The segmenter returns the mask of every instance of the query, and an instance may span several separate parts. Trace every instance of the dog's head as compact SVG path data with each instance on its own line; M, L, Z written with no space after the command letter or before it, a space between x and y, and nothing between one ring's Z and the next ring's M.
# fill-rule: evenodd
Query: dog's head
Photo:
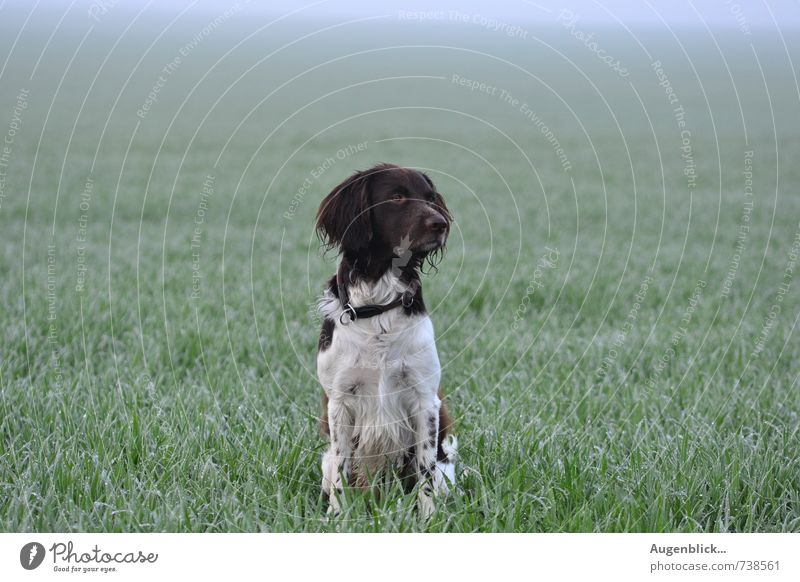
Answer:
M316 228L322 242L330 247L337 247L344 253L384 252L395 255L408 251L417 256L427 256L443 249L449 233L451 217L443 198L427 175L418 171L389 164L380 164L368 170L355 173L331 191L322 202L317 214Z

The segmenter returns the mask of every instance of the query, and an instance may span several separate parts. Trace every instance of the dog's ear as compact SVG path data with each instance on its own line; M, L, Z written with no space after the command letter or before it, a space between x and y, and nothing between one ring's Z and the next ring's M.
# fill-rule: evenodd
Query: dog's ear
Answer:
M434 194L434 198L433 202L436 208L443 216L447 220L448 224L453 220L450 212L446 205L443 197L438 192L433 182L429 176L423 172L421 172L422 175L427 182Z
M368 246L373 237L371 216L369 191L372 174L367 172L357 172L344 181L331 191L321 202L316 219L316 230L321 241L328 247L340 246L344 250L357 250Z

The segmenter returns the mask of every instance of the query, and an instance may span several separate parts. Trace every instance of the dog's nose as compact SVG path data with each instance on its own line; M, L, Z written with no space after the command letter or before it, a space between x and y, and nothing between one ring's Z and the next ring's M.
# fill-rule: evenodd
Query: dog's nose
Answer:
M447 221L438 213L426 219L425 223L427 228L432 231L437 232L443 232L447 227Z

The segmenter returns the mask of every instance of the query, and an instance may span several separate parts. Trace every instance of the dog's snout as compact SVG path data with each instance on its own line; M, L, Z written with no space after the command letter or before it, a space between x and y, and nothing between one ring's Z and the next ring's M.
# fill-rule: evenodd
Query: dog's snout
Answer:
M447 221L440 214L436 213L426 219L425 223L427 228L432 231L437 232L442 232L446 230L447 226Z

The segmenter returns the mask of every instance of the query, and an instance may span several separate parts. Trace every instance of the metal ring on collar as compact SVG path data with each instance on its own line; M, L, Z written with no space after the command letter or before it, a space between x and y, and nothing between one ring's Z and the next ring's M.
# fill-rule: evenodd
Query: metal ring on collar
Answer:
M357 315L355 310L350 303L349 303L344 306L344 310L340 316L339 320L342 325L347 325L356 320ZM346 320L343 318L347 315L350 317Z

